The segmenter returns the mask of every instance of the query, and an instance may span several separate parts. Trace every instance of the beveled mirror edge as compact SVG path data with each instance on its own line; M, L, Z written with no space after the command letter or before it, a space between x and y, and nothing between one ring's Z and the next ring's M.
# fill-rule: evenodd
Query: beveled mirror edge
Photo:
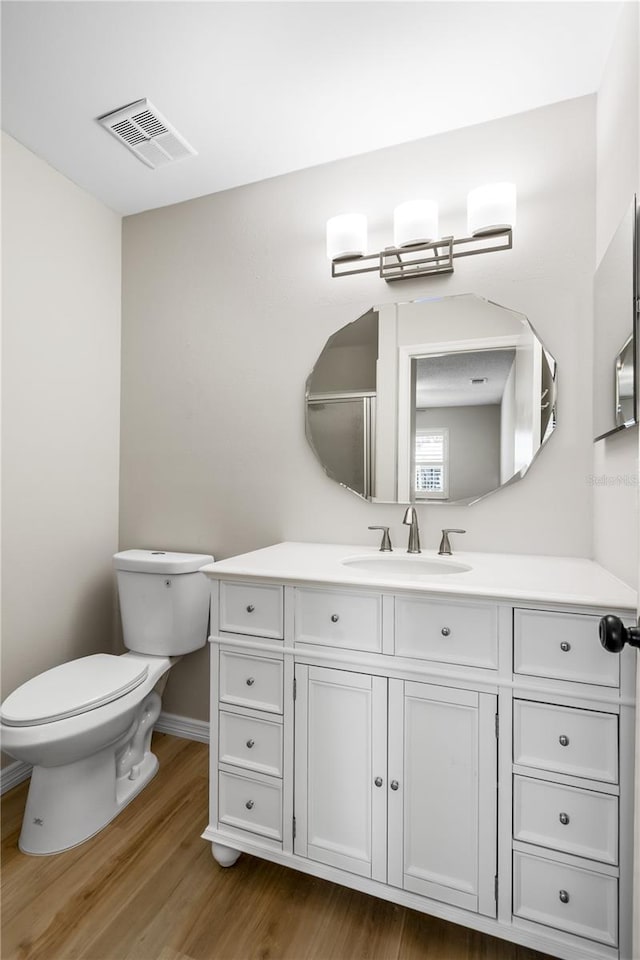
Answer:
M428 297L375 304L353 320L337 329L327 339L305 382L305 436L317 460L327 477L364 502L386 506L394 505L441 506L471 506L484 500L501 490L513 485L524 478L540 454L556 431L557 425L558 367L555 357L550 353L527 315L479 294L465 293L448 295L441 297ZM551 401L554 426L546 437L540 443L528 464L515 473L503 483L480 495L453 500L431 499L397 500L385 500L363 495L332 474L321 459L311 434L307 403L315 399L320 400L323 394L311 394L310 385L320 357L336 335L371 312L379 313L381 309L392 306L396 309L404 304L423 303L446 299L447 300L470 296L518 316L526 323L540 344L545 355L553 361L553 397ZM363 391L354 391L354 396L362 396ZM637 378L637 362L634 371Z

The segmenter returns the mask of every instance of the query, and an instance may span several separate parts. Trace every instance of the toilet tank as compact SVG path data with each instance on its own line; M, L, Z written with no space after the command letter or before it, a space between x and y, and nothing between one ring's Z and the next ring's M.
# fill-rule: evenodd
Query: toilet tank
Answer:
M208 578L198 571L200 567L213 561L213 556L162 551L136 550L118 552L113 559L116 575L125 647L137 653L160 656L178 656L206 645L210 591Z

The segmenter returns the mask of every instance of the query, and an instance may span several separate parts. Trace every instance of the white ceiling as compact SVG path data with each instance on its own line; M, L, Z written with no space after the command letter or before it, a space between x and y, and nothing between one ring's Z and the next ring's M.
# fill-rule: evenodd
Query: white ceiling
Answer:
M506 383L515 359L515 348L496 350L481 350L418 358L416 362L416 409L428 409L440 407L497 405L502 401ZM472 384L473 379L486 379L486 383Z
M594 92L598 87L620 9L619 2L461 2L382 0L378 2L227 2L158 0L2 0L2 128L115 211L129 214ZM94 121L97 116L146 96L198 152L198 156L151 171Z

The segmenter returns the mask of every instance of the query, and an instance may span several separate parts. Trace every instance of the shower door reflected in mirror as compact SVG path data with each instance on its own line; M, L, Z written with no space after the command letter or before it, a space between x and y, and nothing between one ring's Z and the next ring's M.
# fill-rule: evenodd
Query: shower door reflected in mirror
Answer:
M328 475L365 499L381 502L437 501L470 503L523 476L555 427L556 365L524 316L470 294L461 296L379 306L337 332L328 341L307 383L306 426L308 439Z

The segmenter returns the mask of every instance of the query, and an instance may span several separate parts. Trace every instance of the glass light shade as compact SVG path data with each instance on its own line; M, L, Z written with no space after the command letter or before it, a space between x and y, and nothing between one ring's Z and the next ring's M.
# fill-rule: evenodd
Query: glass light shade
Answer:
M438 229L438 206L435 201L425 200L408 201L397 206L394 211L394 247L403 247L426 243L439 238Z
M515 226L516 214L516 184L504 182L485 185L469 192L467 202L468 230L469 236L477 236L488 235Z
M327 220L326 231L327 256L330 261L351 257L364 256L367 245L367 217L362 214L342 214Z

